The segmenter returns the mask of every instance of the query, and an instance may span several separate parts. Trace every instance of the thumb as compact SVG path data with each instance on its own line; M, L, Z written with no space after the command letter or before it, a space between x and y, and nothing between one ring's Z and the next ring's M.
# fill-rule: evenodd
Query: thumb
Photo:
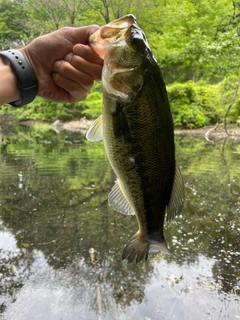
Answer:
M72 34L74 38L73 41L76 44L80 43L83 44L88 44L88 40L90 36L100 28L98 25L89 25L91 26L86 26L78 28L76 28L74 34Z

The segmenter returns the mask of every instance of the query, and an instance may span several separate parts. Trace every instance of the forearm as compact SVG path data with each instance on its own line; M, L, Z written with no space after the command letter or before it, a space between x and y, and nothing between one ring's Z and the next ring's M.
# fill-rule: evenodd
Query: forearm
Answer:
M7 59L2 56L0 56L0 106L7 103L21 99L21 95L17 85L16 77L11 68Z

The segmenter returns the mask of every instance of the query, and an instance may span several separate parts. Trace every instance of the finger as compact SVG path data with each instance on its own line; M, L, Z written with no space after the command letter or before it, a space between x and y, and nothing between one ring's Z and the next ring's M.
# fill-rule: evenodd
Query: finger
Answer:
M69 102L75 102L85 100L89 91L82 87L76 82L71 80L64 77L60 74L58 73L54 73L53 75L53 79L56 84L60 87L64 89L68 94L69 98Z
M78 44L73 47L73 53L76 55L80 56L84 59L90 62L96 63L102 65L103 65L103 59L99 57L99 55L94 51L93 51L91 47L85 45L79 44Z
M59 73L61 75L65 78L69 80L73 81L77 83L86 90L88 91L92 87L94 80L93 76L83 70L83 71L75 67L70 63L63 60L61 61L56 61L53 66L55 72Z
M71 33L72 34L67 34L68 38L70 37L72 42L76 44L79 43L87 44L88 42L89 37L100 28L98 25L89 25L91 26L87 26L76 28L72 28ZM66 28L66 33L68 33L68 31Z
M88 26L82 27L76 29L76 31L78 38L79 41L75 42L78 43L82 43L87 44L88 42L89 37L98 30L99 30L100 27L97 25L92 25Z
M102 66L102 65L91 62L88 61L81 57L77 55L68 54L64 59L65 60L69 62L74 68L82 72L90 75L95 80L101 80Z

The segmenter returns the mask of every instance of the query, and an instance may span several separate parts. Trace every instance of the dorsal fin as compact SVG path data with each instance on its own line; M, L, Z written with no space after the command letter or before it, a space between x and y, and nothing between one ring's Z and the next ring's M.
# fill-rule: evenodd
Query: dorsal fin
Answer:
M177 215L181 214L181 212L183 207L185 196L184 187L184 183L180 169L176 164L174 179L172 191L170 200L167 206L166 213L167 211L167 221L170 221L174 219Z
M91 125L86 135L86 137L89 141L96 142L102 140L103 140L103 119L101 114Z
M113 206L113 208L114 210L126 215L133 215L135 214L133 209L126 198L124 194L123 189L121 186L121 182L118 180L117 179L109 194L108 198L108 202L109 206Z

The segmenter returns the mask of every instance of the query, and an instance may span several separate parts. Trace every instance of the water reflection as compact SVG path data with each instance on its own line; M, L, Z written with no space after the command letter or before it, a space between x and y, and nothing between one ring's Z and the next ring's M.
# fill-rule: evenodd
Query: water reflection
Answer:
M106 200L115 178L109 166L101 144L90 144L78 134L63 133L57 134L49 130L42 132L18 127L11 132L3 135L0 157L0 214L1 218L0 231L0 313L3 319L204 319L219 319L220 316L229 318L240 317L239 297L240 293L240 221L239 206L240 177L239 173L240 155L240 143L233 140L217 141L213 145L202 138L176 136L177 155L186 183L186 202L183 214L166 227L166 239L171 248L172 255L167 256L160 254L151 255L149 261L138 265L123 263L121 259L122 249L137 227L135 219L112 211L108 206Z

